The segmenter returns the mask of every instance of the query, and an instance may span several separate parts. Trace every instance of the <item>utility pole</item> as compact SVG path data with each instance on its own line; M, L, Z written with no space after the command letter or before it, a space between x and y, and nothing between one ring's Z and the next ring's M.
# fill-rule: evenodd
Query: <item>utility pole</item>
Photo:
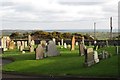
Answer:
M94 39L96 39L96 23L94 21Z
M110 40L112 40L112 17L110 17Z

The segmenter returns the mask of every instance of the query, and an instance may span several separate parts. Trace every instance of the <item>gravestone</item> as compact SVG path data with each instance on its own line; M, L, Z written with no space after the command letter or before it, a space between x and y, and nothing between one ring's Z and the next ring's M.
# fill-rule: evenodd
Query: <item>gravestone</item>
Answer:
M42 40L41 39L40 44L44 44L46 47L47 44L45 40Z
M88 48L85 54L85 65L89 67L90 66L94 64L94 57L93 52L93 48Z
M108 47L108 40L106 40L106 47Z
M17 41L17 49L20 49L21 43L21 41Z
M72 39L72 45L71 50L75 50L75 36L73 36Z
M82 40L83 46L84 44L84 37L83 35Z
M1 42L1 46L3 49L3 51L7 51L8 50L6 41L6 37L2 37Z
M92 43L89 41L89 45L90 47Z
M64 44L64 48L67 48L67 44L65 42Z
M98 55L97 51L94 51L94 59L95 63L98 63L99 61Z
M10 37L6 37L6 44L7 48L9 48L10 42L11 41Z
M68 46L69 50L71 47L71 45L69 43Z
M28 47L27 42L26 40L25 42L24 45L25 43L25 48Z
M28 44L32 43L31 42L31 35L28 35Z
M22 45L21 45L19 50L22 51L24 50L22 49L24 49Z
M119 48L120 47L116 46L116 54L119 54Z
M9 48L10 49L14 49L15 47L14 41L10 41Z
M56 39L55 38L51 39L53 40L56 45Z
M35 45L35 41L33 39L31 42L31 45Z
M58 46L60 46L60 42L58 42Z
M25 47L25 43L26 42L22 41L23 50Z
M43 44L39 44L37 48L36 49L35 53L36 59L43 59L44 57L44 47L43 49L44 45Z
M79 53L82 57L85 53L85 50L86 48L84 44L82 43L80 43L79 48Z
M62 38L61 40L61 44L63 47L63 42L64 42Z
M78 46L78 42L76 42L76 46Z
M49 43L47 49L47 55L50 56L57 56L61 54L59 53L55 44L53 41L49 41Z
M30 52L34 52L34 48L32 44L30 47Z

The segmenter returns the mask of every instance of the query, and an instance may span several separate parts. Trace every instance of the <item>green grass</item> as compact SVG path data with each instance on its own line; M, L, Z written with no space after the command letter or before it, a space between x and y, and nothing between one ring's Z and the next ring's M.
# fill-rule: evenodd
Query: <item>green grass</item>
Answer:
M58 47L59 52L60 50L61 56L53 57L48 57L41 60L35 60L35 53L31 53L27 52L28 53L22 54L17 50L11 50L6 52L1 56L6 57L11 57L15 59L15 62L13 62L9 64L3 66L3 71L11 71L19 73L28 73L40 75L59 75L64 76L62 75L83 76L98 76L105 77L103 76L117 77L118 75L118 55L114 55L115 53L115 49L112 45L111 47L98 49L100 53L102 50L106 50L112 54L113 54L113 56L107 59L101 60L100 63L94 65L90 67L85 67L83 66L84 60L84 56L78 56L79 54L78 47L76 47L76 50L72 51L71 51L68 49L61 49Z

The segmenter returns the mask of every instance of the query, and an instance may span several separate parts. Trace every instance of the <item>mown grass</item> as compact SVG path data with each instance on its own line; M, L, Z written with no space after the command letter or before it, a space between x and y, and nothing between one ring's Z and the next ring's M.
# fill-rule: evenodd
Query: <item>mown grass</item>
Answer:
M76 46L76 50L72 51L69 50L71 49L61 49L59 46L58 49L61 54L60 56L52 57L48 57L41 60L35 60L35 53L31 53L27 52L28 53L22 54L17 50L11 50L6 52L1 56L6 57L11 57L15 59L15 61L9 64L3 66L3 71L11 71L19 73L27 73L41 75L58 75L62 76L64 75L81 76L101 76L106 77L104 76L117 77L118 75L118 55L115 55L115 47L113 46L110 47L102 48L97 52L102 52L100 51L105 50L113 54L110 58L102 60L97 64L94 65L90 67L85 67L83 66L84 62L84 56L79 56L78 46L77 48Z

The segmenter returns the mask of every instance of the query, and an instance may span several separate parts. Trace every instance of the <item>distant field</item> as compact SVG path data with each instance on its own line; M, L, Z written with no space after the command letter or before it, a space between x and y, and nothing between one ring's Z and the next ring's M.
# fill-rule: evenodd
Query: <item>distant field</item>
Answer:
M58 49L62 56L52 57L45 58L41 60L35 60L35 53L30 53L28 52L24 54L22 54L17 50L16 49L14 50L7 51L1 56L4 57L10 57L14 59L16 61L4 66L3 67L3 71L8 71L20 73L32 74L43 75L52 75L63 76L67 75L76 76L99 76L103 77L107 76L112 77L117 77L118 75L118 55L115 55L115 47L113 46L110 47L98 49L100 50L97 52L101 52L102 50L106 50L112 54L112 57L109 58L104 60L101 60L100 63L94 65L88 68L83 66L84 60L84 56L78 56L78 48L77 46L75 51L71 51L68 49L61 49L59 46Z

